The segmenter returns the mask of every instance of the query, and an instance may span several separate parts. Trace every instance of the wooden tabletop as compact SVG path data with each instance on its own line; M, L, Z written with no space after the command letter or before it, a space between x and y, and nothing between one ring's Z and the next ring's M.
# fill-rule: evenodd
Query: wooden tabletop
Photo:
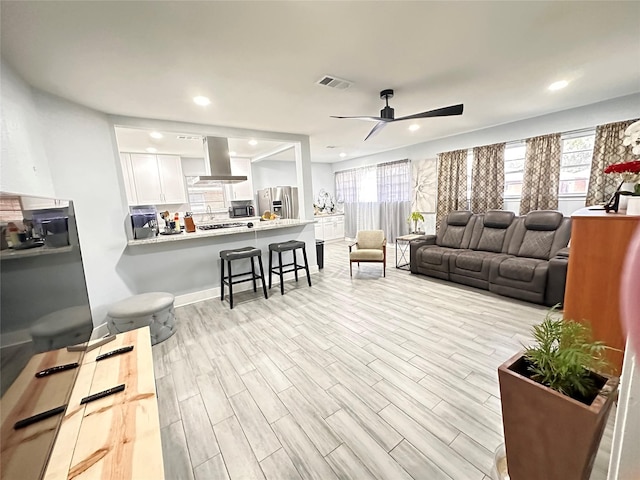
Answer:
M154 377L149 327L118 334L115 340L87 354L84 359L44 477L45 480L73 479L78 480L128 480L147 479L162 480L164 475L158 411ZM121 384L125 384L125 391L80 406L80 401L83 397L103 391ZM96 362L95 356L129 345L134 345L134 351Z

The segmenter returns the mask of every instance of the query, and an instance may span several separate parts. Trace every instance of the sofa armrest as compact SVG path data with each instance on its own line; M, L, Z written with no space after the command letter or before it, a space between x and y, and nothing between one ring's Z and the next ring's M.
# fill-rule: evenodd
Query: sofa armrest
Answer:
M564 301L565 288L567 273L569 250L569 248L564 248L557 253L555 257L551 258L548 265L547 282L545 293L545 305L549 306L562 305Z
M436 245L436 235L426 235L413 240L409 243L410 249L410 271L413 273L417 273L416 253L419 248L428 245Z

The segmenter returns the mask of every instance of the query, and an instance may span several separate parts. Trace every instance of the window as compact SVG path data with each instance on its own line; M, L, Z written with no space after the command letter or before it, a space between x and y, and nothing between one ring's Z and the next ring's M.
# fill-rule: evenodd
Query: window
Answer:
M201 186L193 186L193 184L198 177L194 177L186 176L187 181L188 197L191 210L194 213L210 213L226 211L227 207L224 184Z
M504 188L504 198L517 197L521 195L523 180L526 145L523 141L506 144L505 151L505 164L504 171L505 175Z
M410 201L411 191L410 185L411 181L410 161L406 160L336 172L335 176L336 188L336 195L338 202L351 203L399 202Z
M0 198L0 221L5 222L18 220L22 221L23 217L22 209L20 200L20 196L11 196L7 195Z
M560 174L559 195L582 195L586 194L588 185L595 138L595 133L592 131L588 132L578 132L563 136L562 141L562 152Z

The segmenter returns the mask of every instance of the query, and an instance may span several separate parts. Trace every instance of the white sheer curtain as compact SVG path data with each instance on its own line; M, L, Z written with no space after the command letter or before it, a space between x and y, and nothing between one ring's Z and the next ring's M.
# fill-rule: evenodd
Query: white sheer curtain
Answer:
M380 229L384 231L388 242L393 244L397 236L403 235L409 232L408 218L411 212L411 172L409 160L393 162L338 172L335 175L337 201L344 201L345 217L345 236L355 238L357 231L362 230Z

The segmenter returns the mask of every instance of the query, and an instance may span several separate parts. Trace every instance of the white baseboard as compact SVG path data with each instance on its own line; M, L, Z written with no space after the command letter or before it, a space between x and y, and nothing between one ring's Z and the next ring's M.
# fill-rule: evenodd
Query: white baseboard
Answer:
M9 346L16 345L29 342L31 341L31 336L28 329L22 329L16 331L3 333L0 337L0 347L4 348Z
M208 289L175 296L174 307L180 307L203 301L220 297L221 289L219 286L214 288ZM235 292L242 292L253 288L250 282L247 282L243 284L234 285L233 288ZM294 280L295 276L293 272L291 272L284 275L284 281ZM272 275L272 286L279 285L279 275ZM308 267L311 275L319 272L317 265ZM304 271L298 271L299 279L302 279L305 275ZM268 272L265 272L266 280L268 286Z

